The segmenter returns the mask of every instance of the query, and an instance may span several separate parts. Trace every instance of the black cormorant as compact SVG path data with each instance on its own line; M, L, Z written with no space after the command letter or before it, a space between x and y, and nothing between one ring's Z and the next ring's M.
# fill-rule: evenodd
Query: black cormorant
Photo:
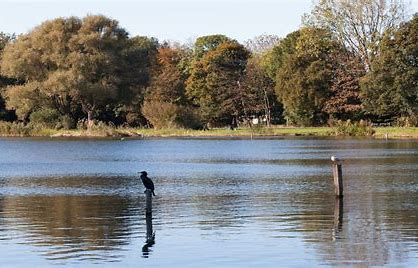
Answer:
M147 178L147 173L146 171L142 171L140 172L141 176L140 177L146 189L152 190L151 191L153 195L154 196L155 196L154 189L154 184L152 180L148 177Z

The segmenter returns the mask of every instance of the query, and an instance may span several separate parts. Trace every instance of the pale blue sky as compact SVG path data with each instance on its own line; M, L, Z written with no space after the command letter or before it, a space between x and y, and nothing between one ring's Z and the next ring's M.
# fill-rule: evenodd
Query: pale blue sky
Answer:
M183 42L190 41L199 36L210 34L220 33L243 41L264 33L273 34L284 36L299 27L301 16L312 8L312 0L218 0L120 0L77 0L73 1L65 0L61 1L57 0L32 1L26 0L0 0L0 31L11 33L24 33L45 20L60 17L67 17L73 15L82 17L88 14L103 14L119 21L121 26L125 28L131 35L139 35L154 36L161 40L173 40ZM418 12L418 0L411 0L412 12Z

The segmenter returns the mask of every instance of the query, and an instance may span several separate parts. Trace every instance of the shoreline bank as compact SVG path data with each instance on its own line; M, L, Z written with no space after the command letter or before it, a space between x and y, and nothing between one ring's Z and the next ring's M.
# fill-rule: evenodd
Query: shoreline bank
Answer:
M220 139L268 139L292 137L349 137L386 139L418 139L418 128L380 127L374 128L375 132L372 136L355 136L335 135L332 127L307 127L303 128L279 127L271 128L239 128L234 130L226 129L195 130L179 129L143 129L121 128L111 128L107 129L90 131L86 130L63 130L43 129L34 133L26 134L4 134L0 133L0 137L39 137L62 138L136 138L140 139L145 138L185 138Z

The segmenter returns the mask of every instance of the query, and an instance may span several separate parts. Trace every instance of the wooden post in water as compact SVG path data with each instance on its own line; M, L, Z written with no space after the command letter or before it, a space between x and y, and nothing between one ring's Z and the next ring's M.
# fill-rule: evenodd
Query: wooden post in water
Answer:
M145 191L146 197L146 214L152 214L152 191L148 189Z
M335 191L336 197L341 198L343 198L343 188L342 169L341 160L334 156L332 156L331 159L333 163L333 172Z
M154 243L155 239L155 235L153 231L152 220L152 191L148 189L145 191L146 197L146 208L145 212L146 216L146 243L151 245Z

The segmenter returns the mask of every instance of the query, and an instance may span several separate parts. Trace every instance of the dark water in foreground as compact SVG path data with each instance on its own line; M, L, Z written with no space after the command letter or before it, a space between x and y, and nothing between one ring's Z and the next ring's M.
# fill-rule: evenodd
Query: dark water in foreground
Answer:
M358 266L418 266L418 141L337 140L307 139L255 140L71 140L0 139L0 266L94 265L121 266L213 267L296 266L301 267L323 265ZM145 206L143 188L134 173L146 169L155 182L157 196L154 200L153 225L156 235L156 244L147 249L143 248L146 228L144 210ZM343 166L345 193L344 201L339 203L334 199L329 157L334 154L346 159Z

